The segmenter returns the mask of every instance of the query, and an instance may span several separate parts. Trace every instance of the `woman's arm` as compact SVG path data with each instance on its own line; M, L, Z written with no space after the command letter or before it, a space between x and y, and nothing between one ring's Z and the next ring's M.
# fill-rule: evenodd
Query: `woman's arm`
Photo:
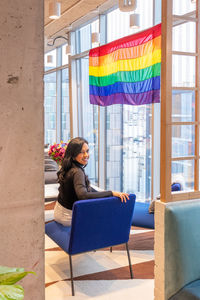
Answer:
M88 191L85 182L85 174L83 170L79 169L77 169L74 175L74 181L73 181L76 194L79 200L90 199L107 197L112 196L119 197L121 200L121 202L125 202L129 199L129 195L127 193L123 193L115 191L104 191L100 192L94 191Z
M79 169L77 168L74 174L73 179L74 188L77 196L79 200L89 199L100 198L106 197L113 196L112 191L104 191L100 192L94 191L88 191L86 186L85 179L85 175L83 170L79 168Z

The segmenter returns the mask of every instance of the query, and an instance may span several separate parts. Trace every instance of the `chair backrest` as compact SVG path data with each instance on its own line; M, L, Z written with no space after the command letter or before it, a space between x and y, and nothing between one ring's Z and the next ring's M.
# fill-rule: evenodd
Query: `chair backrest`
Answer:
M70 237L68 253L71 254L76 254L119 244L126 243L129 239L132 218L136 196L132 194L128 197L130 198L126 203L122 203L120 199L116 197L103 198L97 199L83 200L75 202L73 208L71 232Z
M184 201L170 202L166 204L165 213L165 228L164 232L165 246L165 263L164 267L165 271L165 299L168 299L187 284L200 278L200 204L200 200L190 200ZM187 299L197 299L196 297L192 298L188 297Z

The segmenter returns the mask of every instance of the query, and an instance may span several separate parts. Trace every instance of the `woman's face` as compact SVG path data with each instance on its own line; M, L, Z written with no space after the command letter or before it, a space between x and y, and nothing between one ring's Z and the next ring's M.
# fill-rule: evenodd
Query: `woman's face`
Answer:
M89 157L89 148L87 144L85 142L82 147L81 151L75 158L75 160L79 163L83 165L87 165Z

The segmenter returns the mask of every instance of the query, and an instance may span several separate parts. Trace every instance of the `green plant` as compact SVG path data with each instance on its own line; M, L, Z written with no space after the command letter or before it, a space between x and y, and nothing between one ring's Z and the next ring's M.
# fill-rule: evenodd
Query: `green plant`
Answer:
M0 300L20 300L24 299L24 290L22 286L20 285L16 285L14 284L23 278L29 273L36 274L33 272L28 272L23 270L25 269L21 268L12 268L4 266L0 266Z

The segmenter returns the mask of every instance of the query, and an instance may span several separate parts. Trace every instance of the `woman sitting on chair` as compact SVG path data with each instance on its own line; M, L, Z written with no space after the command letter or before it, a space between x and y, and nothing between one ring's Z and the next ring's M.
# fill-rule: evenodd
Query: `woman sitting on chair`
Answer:
M129 197L128 193L123 193L112 191L105 191L99 192L92 189L88 178L85 174L84 167L87 165L89 157L89 151L88 142L84 138L78 137L71 140L68 145L66 150L61 169L57 173L58 177L58 181L60 185L59 188L58 200L57 201L54 209L54 213L55 221L64 225L65 226L71 226L72 211L73 203L79 200L99 198L114 196L121 198L121 202L125 202Z

